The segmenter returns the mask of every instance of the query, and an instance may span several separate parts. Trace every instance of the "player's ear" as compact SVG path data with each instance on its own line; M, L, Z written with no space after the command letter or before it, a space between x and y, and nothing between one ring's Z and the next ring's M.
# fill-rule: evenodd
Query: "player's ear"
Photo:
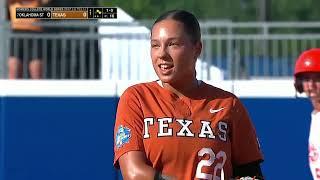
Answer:
M202 42L201 41L197 41L195 44L195 51L196 49L195 54L195 59L197 59L200 55L202 51Z

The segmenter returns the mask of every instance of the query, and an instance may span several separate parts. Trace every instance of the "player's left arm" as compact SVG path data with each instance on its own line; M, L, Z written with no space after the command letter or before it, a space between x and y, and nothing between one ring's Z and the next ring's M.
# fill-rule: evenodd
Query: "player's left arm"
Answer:
M260 165L261 161L256 161L254 162L248 163L243 165L239 165L234 167L233 170L234 177L237 179L238 178L240 179L242 177L249 177L257 179L264 179L263 176Z
M233 176L237 179L264 179L260 165L263 161L263 157L258 140L254 126L250 119L249 115L247 111L239 99L236 99L234 109L234 117L232 127L232 150L233 154L232 158L233 166ZM240 178L242 177L251 177L249 178Z

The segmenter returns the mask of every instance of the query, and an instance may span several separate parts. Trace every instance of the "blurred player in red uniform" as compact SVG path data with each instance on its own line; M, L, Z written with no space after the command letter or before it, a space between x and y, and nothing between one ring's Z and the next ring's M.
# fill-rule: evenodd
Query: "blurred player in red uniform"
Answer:
M309 135L309 163L312 174L314 179L320 179L320 160L319 156L320 150L320 49L311 49L302 53L299 57L296 62L294 75L295 79L295 84L296 90L300 93L304 92L310 99L313 106L313 110L311 114L311 123Z
M244 107L236 96L206 83L196 79L195 63L202 50L200 28L197 20L190 12L176 10L167 12L158 18L153 25L151 35L151 56L154 69L160 80L152 82L139 84L128 88L121 97L118 106L114 132L115 144L114 149L115 153L114 165L121 168L121 172L125 179L177 179L181 180L196 179L227 179L246 176L262 178L260 164L263 159L258 143L255 130Z

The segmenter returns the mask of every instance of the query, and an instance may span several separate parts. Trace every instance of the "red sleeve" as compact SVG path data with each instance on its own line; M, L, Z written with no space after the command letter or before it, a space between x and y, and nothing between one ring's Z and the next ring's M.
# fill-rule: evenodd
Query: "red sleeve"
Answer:
M144 151L143 140L143 116L141 108L137 94L133 88L128 88L123 94L120 98L118 105L114 130L114 166L119 168L118 163L118 159L125 153L132 151Z
M248 113L243 105L238 98L235 98L233 117L232 126L232 163L235 165L241 165L256 161L263 160L263 156L260 150L260 146L257 138L255 129L249 117Z

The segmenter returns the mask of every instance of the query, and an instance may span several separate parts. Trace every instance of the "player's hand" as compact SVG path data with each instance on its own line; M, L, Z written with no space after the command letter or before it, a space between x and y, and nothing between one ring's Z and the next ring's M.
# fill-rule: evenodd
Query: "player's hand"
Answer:
M157 172L154 179L157 180L177 180L177 178L173 176L169 175L162 174L161 172Z

